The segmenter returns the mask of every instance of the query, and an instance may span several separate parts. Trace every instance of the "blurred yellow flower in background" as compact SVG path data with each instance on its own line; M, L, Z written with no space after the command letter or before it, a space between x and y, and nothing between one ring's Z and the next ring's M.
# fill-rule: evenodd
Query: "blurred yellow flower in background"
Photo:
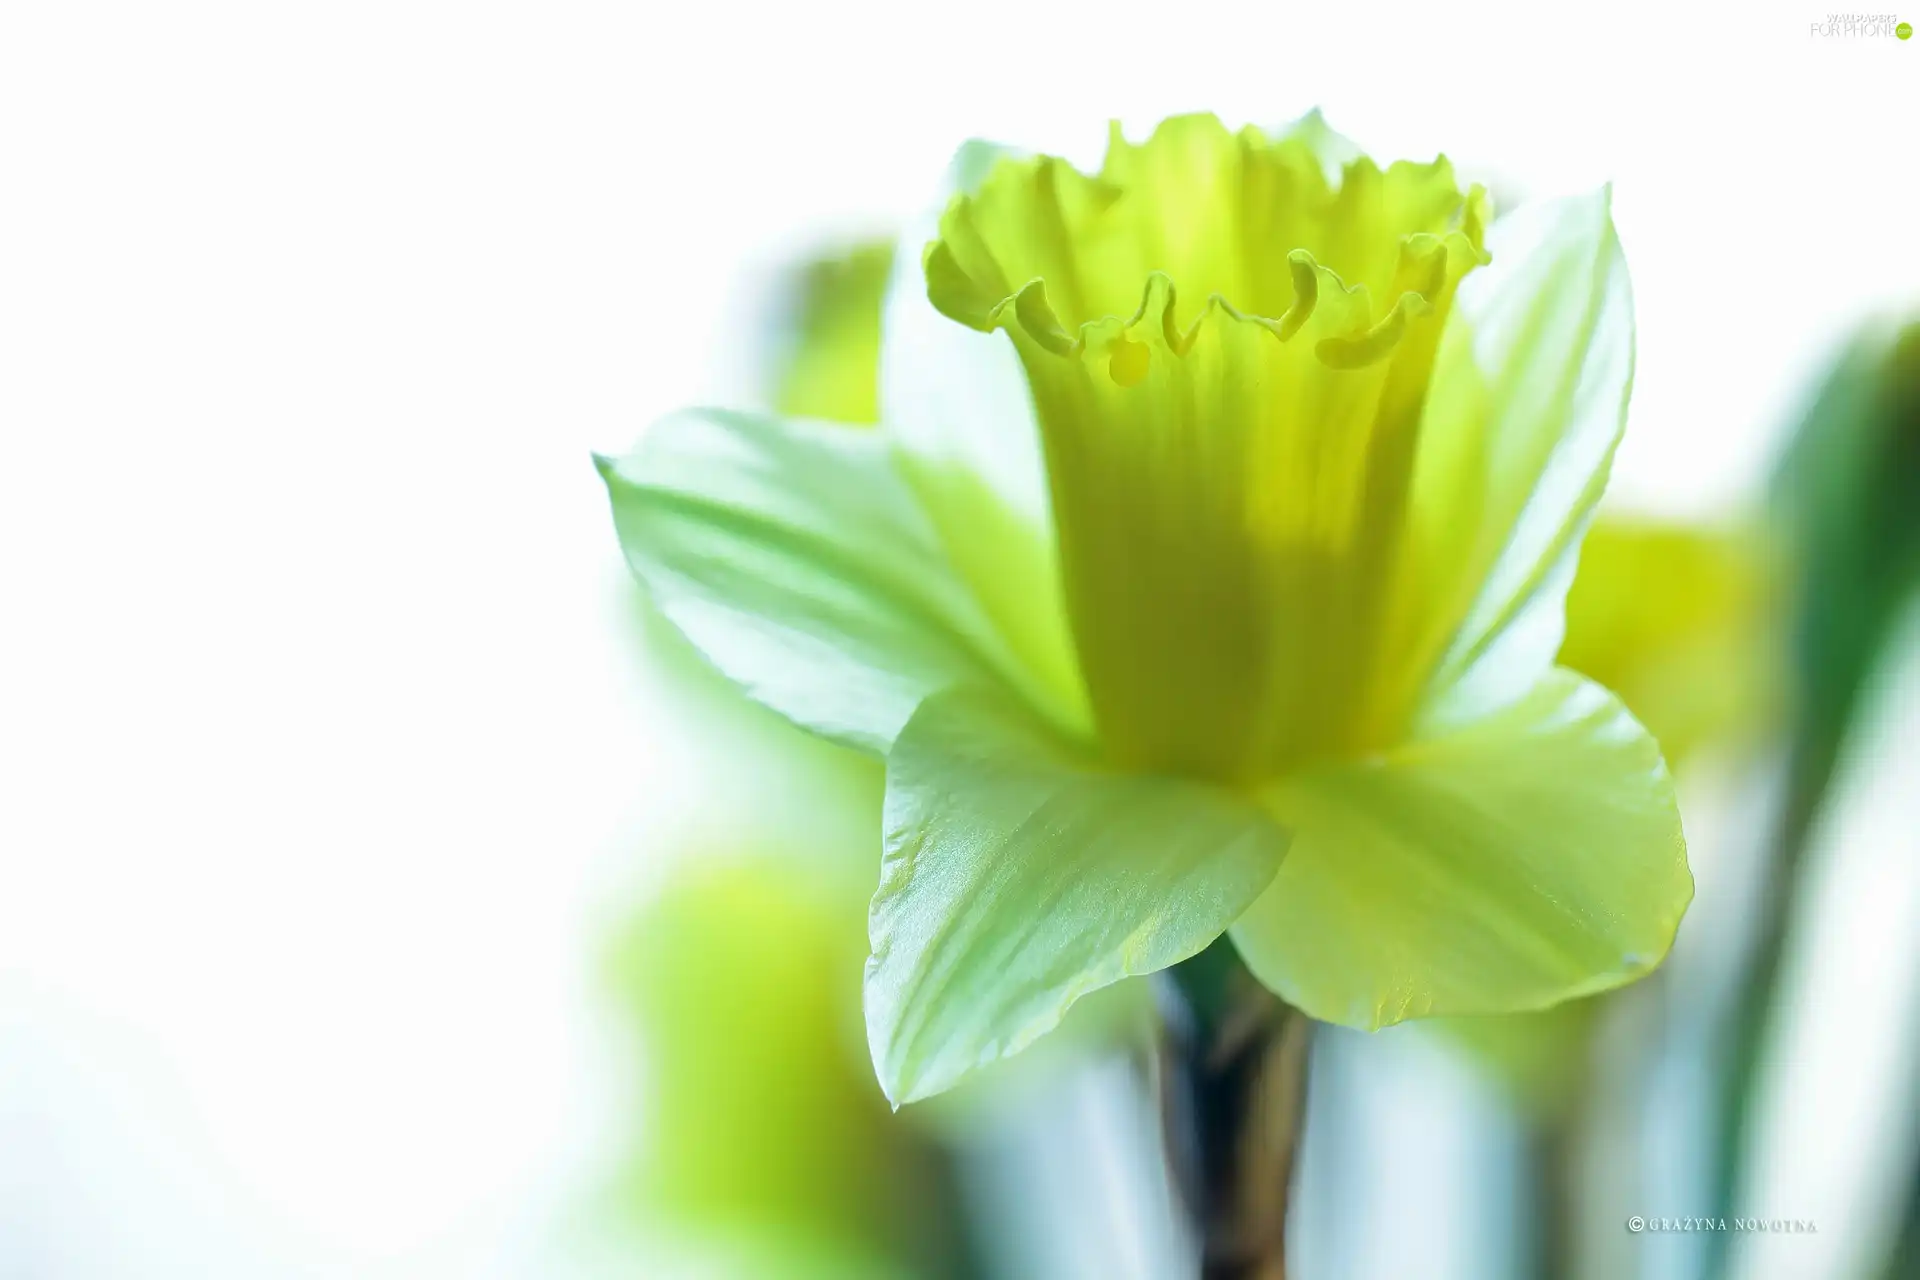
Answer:
M879 1280L946 1275L945 1257L956 1253L955 1224L946 1217L942 1156L920 1129L893 1117L865 1061L858 1015L861 901L838 894L794 859L767 855L684 861L631 925L614 955L613 987L640 1039L638 1132L615 1192L615 1214L644 1237L659 1265L728 1280Z

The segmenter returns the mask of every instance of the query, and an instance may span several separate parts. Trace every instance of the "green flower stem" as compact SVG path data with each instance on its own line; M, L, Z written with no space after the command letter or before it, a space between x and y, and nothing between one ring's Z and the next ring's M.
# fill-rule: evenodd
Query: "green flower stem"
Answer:
M1541 1280L1555 1280L1576 1274L1578 1263L1576 1222L1579 1176L1578 1108L1570 1107L1537 1121L1530 1131L1525 1157L1534 1200L1531 1208L1533 1263L1531 1274Z
M1900 1227L1880 1274L1883 1280L1905 1280L1920 1273L1920 1168L1911 1175Z
M1795 746L1789 768L1788 793L1767 863L1761 870L1762 886L1754 911L1754 938L1748 964L1734 999L1718 1090L1711 1200L1716 1216L1731 1217L1742 1212L1736 1198L1749 1163L1755 1133L1754 1098L1778 996L1778 987L1789 937L1793 904L1802 894L1809 835L1837 768L1841 734L1806 734ZM1708 1275L1729 1276L1733 1258L1726 1241L1710 1237L1707 1243Z
M1297 1144L1303 1121L1311 1020L1267 991L1246 971L1232 945L1223 941L1162 975L1158 989L1164 1022L1160 1046L1162 1123L1172 1180L1201 1247L1201 1280L1285 1280L1285 1227Z

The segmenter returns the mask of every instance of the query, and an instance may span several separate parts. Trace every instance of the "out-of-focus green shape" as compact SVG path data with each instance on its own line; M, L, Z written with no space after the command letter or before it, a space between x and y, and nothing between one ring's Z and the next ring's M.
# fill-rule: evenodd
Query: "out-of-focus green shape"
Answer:
M1537 1013L1501 1016L1448 1018L1433 1020L1431 1031L1469 1056L1476 1066L1499 1084L1509 1098L1530 1120L1551 1125L1578 1097L1587 1084L1586 1070L1605 995L1571 1001Z
M772 401L783 416L813 418L866 426L878 422L878 368L881 332L881 301L892 270L895 246L887 239L862 242L843 251L811 259L795 275L792 321L783 336L789 344L779 362Z
M1776 482L1776 508L1789 533L1793 576L1792 658L1799 686L1795 707L1798 761L1792 773L1796 808L1809 808L1823 795L1842 742L1899 615L1920 578L1920 322L1893 334L1873 330L1856 340L1825 385L1783 459Z
M1612 689L1659 741L1669 761L1677 770L1701 748L1753 740L1777 716L1782 673L1773 641L1772 556L1764 538L1746 528L1725 530L1631 517L1601 518L1587 539L1568 601L1567 632L1558 661Z
M1760 1053L1774 1009L1792 902L1800 886L1811 831L1899 620L1920 585L1920 322L1896 331L1872 325L1854 339L1815 398L1783 457L1775 482L1774 507L1786 539L1793 694L1788 713L1789 751L1785 795L1757 908L1753 957L1743 981L1723 1062L1719 1139L1711 1211L1730 1215L1746 1163ZM1899 1247L1904 1256L1920 1257L1920 1190L1915 1193L1916 1217ZM1710 1264L1723 1275L1731 1256L1724 1239L1709 1237Z
M937 1166L919 1131L892 1116L862 1053L857 1005L862 955L859 901L821 890L795 862L767 858L685 865L630 927L614 958L615 987L640 1036L644 1087L634 1154L616 1190L619 1215L655 1243L671 1274L708 1275L734 1280L810 1280L814 1277L914 1277L952 1274L941 1260L943 1222Z

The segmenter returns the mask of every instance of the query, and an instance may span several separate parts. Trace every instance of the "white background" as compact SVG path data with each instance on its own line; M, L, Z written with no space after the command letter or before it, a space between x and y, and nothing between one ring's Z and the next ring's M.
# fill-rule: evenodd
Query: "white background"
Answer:
M0 1274L35 1277L546 1274L537 1259L593 1133L603 1082L592 981L597 933L673 810L739 790L677 745L633 653L629 602L588 448L621 448L651 417L683 401L732 398L760 351L755 290L782 259L822 236L888 226L920 207L954 144L971 133L1094 155L1109 114L1141 127L1167 111L1210 107L1234 122L1281 122L1315 104L1377 155L1449 153L1465 168L1549 193L1612 179L1640 313L1640 374L1619 496L1665 509L1726 510L1759 481L1795 400L1855 316L1920 293L1915 223L1920 44L1814 39L1821 4L1524 7L1144 4L100 5L19 1L0 10Z

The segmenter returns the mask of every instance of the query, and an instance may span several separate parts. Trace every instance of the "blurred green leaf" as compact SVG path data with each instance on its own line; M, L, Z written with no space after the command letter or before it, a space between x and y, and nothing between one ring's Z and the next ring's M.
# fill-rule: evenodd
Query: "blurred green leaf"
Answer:
M857 1001L864 950L860 901L818 889L798 866L775 858L686 864L646 906L614 956L614 985L640 1036L642 1093L638 1129L616 1197L622 1217L686 1257L694 1272L738 1256L758 1256L754 1269L714 1272L745 1277L852 1275L945 1274L935 1266L947 1211L937 1154L917 1131L894 1118L872 1077L860 1036Z
M774 406L780 414L867 426L878 422L878 375L881 334L881 303L893 268L894 247L890 239L865 242L808 260L794 273L792 313L783 333L788 345L778 361L774 384Z
M1810 834L1900 617L1920 582L1920 322L1895 332L1872 326L1854 339L1813 401L1782 460L1773 492L1777 522L1786 533L1789 559L1790 658L1793 676L1785 795L1755 912L1754 941L1721 1059L1718 1129L1710 1211L1731 1216L1748 1156L1761 1051L1777 1004L1777 990L1793 901L1800 888ZM1732 1256L1725 1238L1709 1237L1709 1274L1724 1274Z

